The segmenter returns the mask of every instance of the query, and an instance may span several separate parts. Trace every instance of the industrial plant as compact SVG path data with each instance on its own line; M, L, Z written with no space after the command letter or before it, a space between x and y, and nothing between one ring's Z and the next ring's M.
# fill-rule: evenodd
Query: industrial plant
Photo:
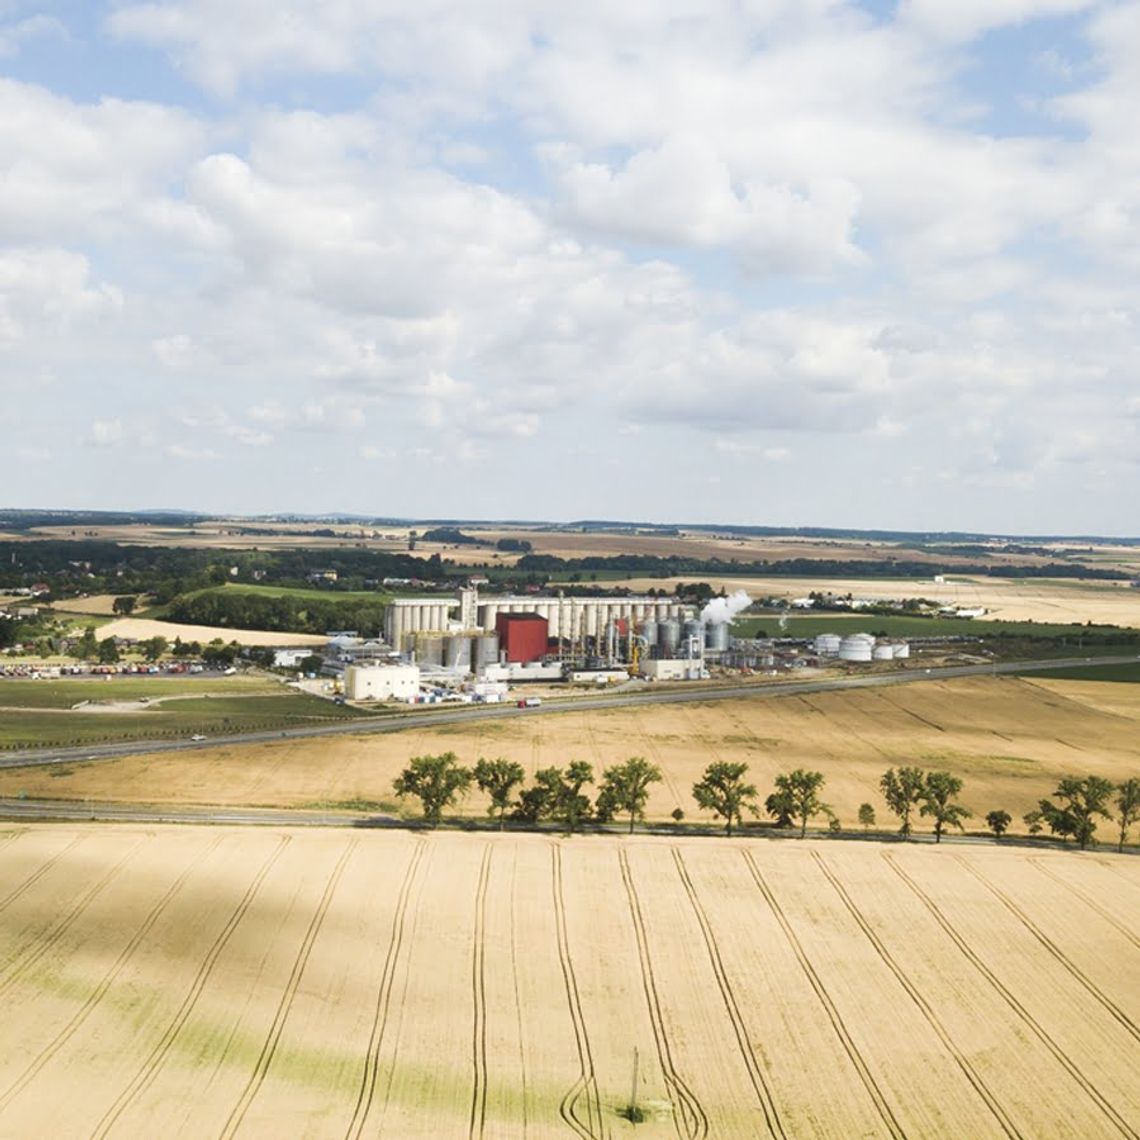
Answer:
M636 678L646 681L691 681L709 678L711 667L752 672L813 665L828 657L847 662L887 661L909 656L907 642L877 640L869 634L822 634L811 643L731 636L731 622L752 603L745 591L713 599L702 608L666 596L481 596L472 584L454 595L396 599L387 606L382 643L359 644L342 637L338 647L345 695L351 700L418 700L425 690L433 695L495 701L504 699L511 685L532 682L608 685Z

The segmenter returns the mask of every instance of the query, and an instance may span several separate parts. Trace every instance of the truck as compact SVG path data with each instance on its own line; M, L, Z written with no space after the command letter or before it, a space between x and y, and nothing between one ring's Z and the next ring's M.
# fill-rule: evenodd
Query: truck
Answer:
M532 696L520 699L517 702L517 708L531 708L541 706L541 698Z

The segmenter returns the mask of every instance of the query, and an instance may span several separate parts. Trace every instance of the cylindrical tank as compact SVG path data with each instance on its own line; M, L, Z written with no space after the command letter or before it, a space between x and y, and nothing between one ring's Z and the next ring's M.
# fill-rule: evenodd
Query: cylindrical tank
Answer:
M471 665L471 658L472 638L460 635L448 636L445 645L445 661L448 668L461 669L469 672Z
M653 647L657 645L659 633L659 624L655 618L646 618L641 624L639 632L646 640L647 647Z
M852 634L842 638L838 654L841 660L857 662L868 662L872 660L874 641L870 634Z
M681 624L679 620L671 617L659 623L659 639L658 643L663 655L667 657L671 657L676 654L681 639Z
M905 659L910 657L910 647L908 642L902 641L893 643L893 656L897 659Z
M894 649L891 643L883 642L874 645L872 652L872 660L879 661L893 660L894 656Z
M422 635L416 638L417 661L421 664L427 664L442 665L444 657L444 638L440 636Z
M706 648L713 651L722 652L728 649L729 643L729 627L727 623L718 623L705 626L705 642Z
M821 656L836 656L839 652L841 641L840 635L833 633L821 633L814 638L813 645L815 652Z
M496 664L498 660L499 648L499 640L497 634L484 634L474 639L473 649L473 665L477 669L487 665Z

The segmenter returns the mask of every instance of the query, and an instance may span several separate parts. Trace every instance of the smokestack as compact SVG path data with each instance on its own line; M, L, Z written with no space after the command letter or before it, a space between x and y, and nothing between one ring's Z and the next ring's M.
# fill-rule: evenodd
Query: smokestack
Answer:
M732 621L735 616L750 606L751 600L748 594L743 590L738 590L729 596L710 600L702 610L700 616L700 621L707 625L714 625L725 624Z

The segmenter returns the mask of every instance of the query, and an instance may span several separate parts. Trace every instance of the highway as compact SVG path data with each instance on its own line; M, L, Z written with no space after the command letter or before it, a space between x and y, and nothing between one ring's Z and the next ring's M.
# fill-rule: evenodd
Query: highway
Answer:
M522 709L513 704L478 705L396 714L369 719L341 721L334 724L239 734L210 736L206 741L140 741L61 748L19 750L0 756L0 769L116 759L132 755L161 753L338 735L370 735L481 720L520 717L530 718L626 707L739 699L760 700L841 690L909 684L976 676L1017 674L1065 668L1086 668L1092 673L1100 666L1137 663L1137 655L1102 657L1080 657L1039 661L906 669L902 671L841 678L711 686L647 686L643 691L593 696L579 700L549 701L538 707Z

